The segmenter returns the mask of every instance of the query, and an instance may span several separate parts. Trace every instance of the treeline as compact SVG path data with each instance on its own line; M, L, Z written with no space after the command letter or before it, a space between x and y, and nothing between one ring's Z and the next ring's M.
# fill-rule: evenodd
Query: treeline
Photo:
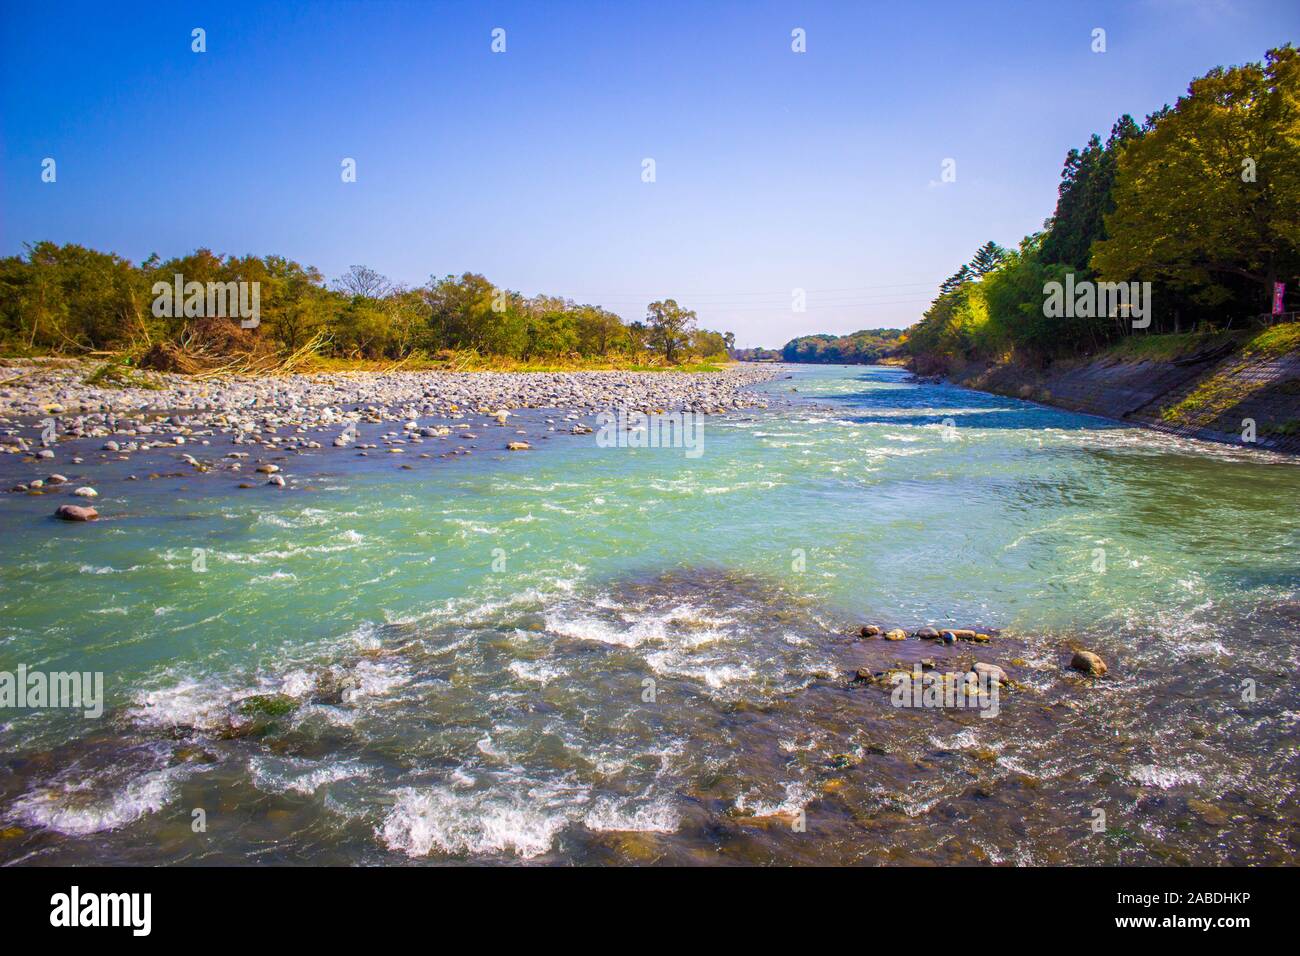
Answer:
M131 352L142 354L161 343L185 346L205 324L221 323L223 335L249 338L264 347L291 354L307 347L322 355L348 359L388 360L466 352L521 361L614 358L634 362L675 364L692 359L726 359L733 335L697 328L697 315L671 299L650 303L644 320L627 323L607 309L545 294L529 297L497 287L477 273L435 278L415 289L395 283L373 270L359 265L328 285L319 270L279 256L220 256L206 249L165 261L155 255L137 265L124 258L79 246L40 242L26 247L26 254L0 259L0 347L8 354ZM156 309L155 283L171 286L178 273L186 283L258 283L260 312L257 326L241 333L238 318L186 317L181 308Z
M1300 269L1300 55L1289 45L1268 52L1265 62L1212 71L1190 83L1188 94L1138 123L1126 115L1117 120L1105 142L1095 134L1082 150L1072 149L1066 157L1054 215L1011 251L989 242L942 284L937 298L908 334L904 347L928 371L963 360L1013 358L1039 362L1098 349L1136 330L1129 310L1111 308L1103 313L1047 307L1052 282L1077 289L1082 282L1150 282L1150 299L1141 334L1223 328L1270 311L1275 282L1287 282L1287 309L1294 309Z
M782 361L796 363L873 364L895 351L904 332L898 329L877 329L860 331L840 336L818 334L794 338L781 349Z

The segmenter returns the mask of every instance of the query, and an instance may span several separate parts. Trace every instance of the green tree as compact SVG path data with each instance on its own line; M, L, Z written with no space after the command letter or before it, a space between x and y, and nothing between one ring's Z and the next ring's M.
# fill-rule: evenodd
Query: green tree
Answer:
M1291 45L1269 51L1264 62L1213 71L1191 83L1188 94L1152 122L1150 130L1120 153L1115 189L1116 209L1104 218L1108 237L1095 243L1091 263L1104 279L1119 281L1136 278L1167 281L1177 288L1194 289L1201 302L1218 303L1231 297L1234 279L1254 289L1252 306L1259 312L1266 306L1274 281L1300 277L1300 57Z
M1006 256L1007 251L995 242L991 240L980 247L976 252L970 263L970 271L977 277L982 277L997 267Z
M959 288L965 283L970 281L975 277L969 265L963 264L957 271L940 285L940 293L945 294L953 292Z
M675 300L669 299L653 302L647 308L647 320L649 327L649 344L663 354L666 362L671 365L677 363L680 352L689 346L697 318L695 311L682 309Z
M1125 114L1115 123L1105 145L1095 133L1083 150L1071 149L1064 164L1056 209L1041 243L1041 260L1048 263L1065 263L1083 274L1087 269L1093 243L1106 237L1104 217L1115 209L1113 191L1118 159L1124 147L1141 136L1142 131L1130 115Z

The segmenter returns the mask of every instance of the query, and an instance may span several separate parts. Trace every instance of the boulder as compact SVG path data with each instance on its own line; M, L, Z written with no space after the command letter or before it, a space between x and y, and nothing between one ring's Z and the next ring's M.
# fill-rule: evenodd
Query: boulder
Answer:
M89 521L96 520L99 516L97 511L92 507L85 507L73 505L62 505L55 511L55 517L69 521Z
M511 451L530 450L532 446L527 442L517 441L507 443L506 448Z
M83 486L74 490L73 495L81 497L90 498L97 497L98 493L94 488L87 486Z
M1074 653L1070 666L1074 669L1095 677L1104 676L1107 672L1107 666L1101 658L1093 652L1081 650Z
M980 662L973 664L973 671L982 679L986 679L1002 683L1007 683L1009 679L1005 671L999 666L995 664Z
M914 636L921 639L936 639L940 636L938 631L935 629L929 626L918 629L914 634Z
M884 634L884 639L891 641L901 641L906 639L907 635L901 628L895 628L888 631Z
M868 624L870 625L862 625L860 632L861 636L866 637L876 636L881 633L881 629L879 626Z

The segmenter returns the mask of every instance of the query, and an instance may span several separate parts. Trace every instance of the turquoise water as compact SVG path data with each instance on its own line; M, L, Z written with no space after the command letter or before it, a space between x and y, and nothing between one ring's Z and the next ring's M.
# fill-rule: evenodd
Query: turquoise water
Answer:
M90 721L63 711L0 712L6 762L0 785L0 860L12 862L1001 862L1277 862L1295 859L1296 625L1300 623L1299 470L1295 461L1194 442L954 387L910 384L896 368L804 367L764 385L771 408L707 418L700 458L672 448L601 448L592 437L545 432L546 411L521 414L536 450L507 454L496 427L473 420L481 440L471 456L422 458L326 448L280 460L290 487L240 489L231 473L182 474L171 455L86 466L105 519L90 526L52 523L50 497L4 496L0 667L105 672L106 716ZM887 691L849 682L852 673L933 657L964 669L972 656L1002 664L1017 683L997 717L892 708ZM862 623L994 628L994 641L980 648L856 638ZM1086 681L1063 668L1075 645L1098 651L1112 668L1106 681ZM247 716L250 694L277 702L270 719ZM5 462L5 488L38 467ZM217 459L230 448L217 439L199 457ZM1089 826L1097 807L1109 814L1103 833ZM206 813L207 832L193 832L194 809Z

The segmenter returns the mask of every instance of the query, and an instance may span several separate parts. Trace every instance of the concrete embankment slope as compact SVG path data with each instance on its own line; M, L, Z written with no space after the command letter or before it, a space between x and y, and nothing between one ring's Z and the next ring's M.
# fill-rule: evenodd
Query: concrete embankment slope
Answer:
M1292 323L1244 340L1237 338L1199 344L1180 354L1153 357L1113 352L1055 364L1039 371L1012 363L968 371L959 377L963 385L1208 440L1249 445L1253 427L1253 446L1300 455L1300 330L1300 324Z

